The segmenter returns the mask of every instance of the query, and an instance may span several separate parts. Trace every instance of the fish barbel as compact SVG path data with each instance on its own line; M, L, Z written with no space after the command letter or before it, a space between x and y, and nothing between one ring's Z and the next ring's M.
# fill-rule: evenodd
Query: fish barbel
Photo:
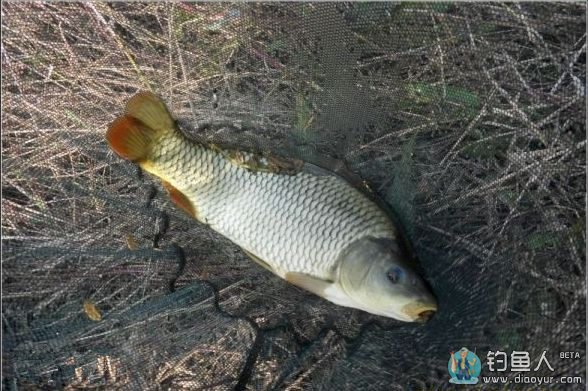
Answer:
M106 135L109 145L119 156L137 163L144 170L160 178L174 203L190 215L239 245L253 260L287 281L337 304L404 321L426 321L437 309L436 300L421 277L415 271L399 245L398 231L390 217L374 200L342 177L326 169L302 161L222 148L195 142L180 131L163 101L151 92L141 92L132 97L127 104L125 112L110 125Z

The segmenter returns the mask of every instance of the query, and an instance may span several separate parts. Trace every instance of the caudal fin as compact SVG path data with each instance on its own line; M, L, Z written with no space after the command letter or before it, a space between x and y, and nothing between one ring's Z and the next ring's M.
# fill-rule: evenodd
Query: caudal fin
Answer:
M148 92L142 92L133 96L127 104L124 115L118 118L110 125L106 134L106 138L110 146L117 154L126 159L138 162L147 158L151 150L152 145L157 136L164 132L170 132L174 130L174 122L164 102L158 97L152 93Z

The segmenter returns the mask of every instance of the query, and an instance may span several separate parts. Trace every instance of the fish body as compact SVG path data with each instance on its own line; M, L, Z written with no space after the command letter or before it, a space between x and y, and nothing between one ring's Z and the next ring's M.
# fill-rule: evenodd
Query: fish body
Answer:
M106 135L111 148L122 157L136 162L146 171L162 179L173 201L187 213L237 244L257 262L283 279L321 296L337 304L407 321L422 320L436 310L436 301L420 278L402 258L398 244L398 232L389 215L364 193L343 178L317 166L293 159L270 157L243 151L225 150L193 141L179 131L164 103L152 93L139 93L129 101L125 114L113 122Z

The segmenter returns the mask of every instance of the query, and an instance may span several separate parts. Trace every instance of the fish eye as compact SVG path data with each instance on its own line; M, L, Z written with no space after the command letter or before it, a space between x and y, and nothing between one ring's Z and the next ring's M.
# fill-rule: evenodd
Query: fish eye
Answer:
M388 270L387 274L387 278L393 283L398 283L402 278L404 274L404 272L401 267L395 266Z

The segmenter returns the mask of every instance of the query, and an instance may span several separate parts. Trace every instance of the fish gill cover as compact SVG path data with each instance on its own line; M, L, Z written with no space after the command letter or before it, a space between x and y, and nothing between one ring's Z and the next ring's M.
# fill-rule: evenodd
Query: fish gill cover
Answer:
M448 354L466 345L485 361L486 351L528 351L533 360L547 350L554 368L550 375L585 375L585 172L586 36L585 3L311 3L279 4L247 3L2 3L2 233L3 389L83 389L297 389L352 390L428 389L448 387ZM311 160L324 156L341 161L366 181L396 212L440 302L439 313L426 325L408 324L337 306L286 283L249 260L235 245L173 207L159 182L112 154L103 138L108 124L121 112L130 95L148 89L163 97L182 129L206 141L272 152L278 151ZM564 351L580 352L580 360L553 360Z

